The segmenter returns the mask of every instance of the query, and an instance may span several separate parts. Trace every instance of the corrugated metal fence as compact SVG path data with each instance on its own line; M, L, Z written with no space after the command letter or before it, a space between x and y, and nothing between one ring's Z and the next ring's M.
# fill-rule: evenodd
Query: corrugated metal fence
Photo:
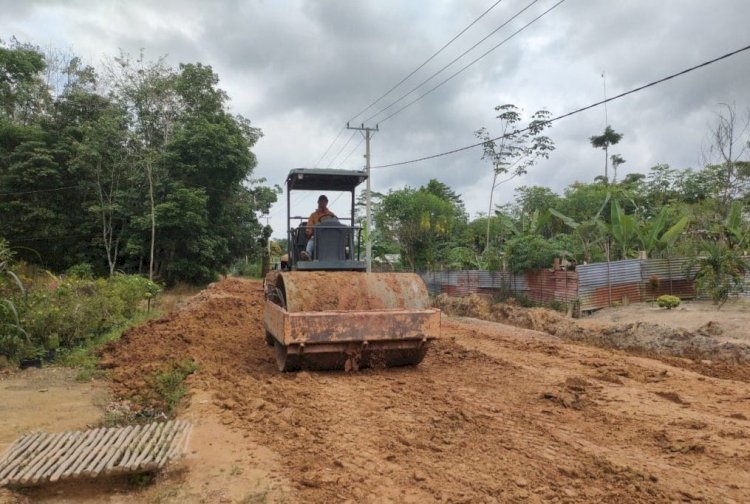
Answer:
M565 303L578 302L582 311L593 310L616 304L651 300L666 293L683 298L693 298L696 294L692 278L695 271L687 271L688 258L627 260L581 265L574 271L533 270L518 274L507 272L495 272L475 270L425 272L420 274L432 295L443 293L459 296L475 293L495 295L502 294L523 295L538 303L560 302ZM750 297L750 268L745 277L745 288L741 296Z
M522 274L516 274L508 272L493 272L481 270L454 271L424 272L420 274L427 286L430 293L434 295L444 293L455 296L460 296L476 293L493 295L502 294L521 294L538 303L549 303L553 301L566 302L574 302L578 297L578 277L577 272L541 270L529 271Z

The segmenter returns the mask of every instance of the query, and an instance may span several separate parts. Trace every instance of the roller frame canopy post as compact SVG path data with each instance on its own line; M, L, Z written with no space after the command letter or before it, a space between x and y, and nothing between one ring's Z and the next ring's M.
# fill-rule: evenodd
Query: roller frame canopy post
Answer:
M367 180L367 175L366 171L304 168L297 168L290 170L286 180L287 206L287 228L289 267L294 270L338 270L361 271L366 270L366 263L359 258L359 244L357 244L357 251L355 255L354 244L354 234L360 230L355 226L355 191L357 186ZM339 218L339 220L349 221L350 235L350 257L345 260L327 261L314 260L310 261L299 261L294 237L292 220L297 220L301 221L308 216L291 216L291 197L293 191L313 191L324 192L335 191L339 192L344 191L350 193L350 217Z

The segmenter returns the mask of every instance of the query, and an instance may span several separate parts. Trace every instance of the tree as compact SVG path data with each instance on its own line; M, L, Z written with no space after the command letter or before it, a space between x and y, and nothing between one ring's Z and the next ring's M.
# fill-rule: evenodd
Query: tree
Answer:
M747 112L745 118L739 123L735 108L727 104L722 104L722 110L716 113L715 121L710 127L710 145L704 155L704 161L706 165L716 164L721 170L721 192L720 196L722 213L724 216L728 212L731 202L739 198L746 198L750 189L750 160L746 159L750 146L750 111Z
M520 228L527 227L540 216L549 216L548 209L558 207L560 203L560 197L550 189L545 187L533 186L532 187L522 186L515 190L516 195L514 208L512 214L518 219ZM539 227L537 231L548 239L564 229L560 226L557 226L554 220L547 218L539 222Z
M483 127L476 131L475 135L483 141L483 160L489 160L493 167L493 178L489 196L488 215L492 214L494 192L498 185L510 179L524 174L541 159L547 159L555 147L554 142L548 137L542 134L544 130L550 126L550 112L544 109L536 111L532 116L527 126L523 128L521 112L514 104L506 104L495 107L496 111L501 112L497 117L500 121L500 135L493 138L487 129ZM488 220L486 231L485 248L489 247L490 241L490 228ZM503 180L498 181L499 176L511 175Z
M744 275L747 269L747 264L738 251L734 250L719 242L704 242L700 248L700 254L695 261L688 263L688 268L698 267L695 276L696 287L698 291L710 296L719 309L728 299L731 293L740 291L744 285Z
M612 162L613 170L613 183L617 183L617 171L618 167L626 162L626 161L621 155L617 154L613 154L610 158ZM605 170L606 172L606 167Z
M550 268L555 258L571 256L571 248L573 244L570 236L562 234L551 239L546 239L538 235L530 234L524 234L512 238L506 243L505 254L510 271L517 273L532 269Z
M0 42L0 108L3 115L20 124L27 125L34 121L49 104L51 100L43 79L42 73L46 66L43 55L39 49L28 44L23 44L13 38L9 46Z
M153 280L155 270L156 238L156 202L155 187L157 183L155 170L164 164L160 163L181 108L174 86L175 75L172 69L166 66L163 59L153 62L146 61L142 51L139 58L135 61L126 52L115 58L109 68L110 77L118 102L129 115L133 136L130 142L132 156L137 165L143 169L147 183L150 220L149 280Z
M601 217L602 213L610 199L610 193L607 193L597 212L592 216L584 220L577 221L573 218L562 213L555 209L549 210L552 215L558 218L566 225L571 228L581 244L584 264L590 262L592 258L592 246L606 238L607 226Z
M376 204L375 217L376 227L383 237L397 244L402 257L410 269L432 268L442 261L451 248L451 241L460 211L455 202L435 195L424 187L417 189L407 187L399 190L392 190Z
M592 147L604 149L605 159L605 168L604 175L605 181L608 181L608 163L609 159L608 154L608 150L611 145L616 145L623 138L623 134L618 133L613 130L611 126L607 125L603 134L596 136L591 136L589 139Z
M118 262L121 241L128 223L128 214L124 204L125 194L128 189L128 180L133 177L126 148L127 138L127 129L124 111L108 103L106 109L99 117L82 127L82 139L79 145L77 159L73 161L87 167L94 182L97 201L90 206L90 211L100 216L102 241L104 247L110 276L114 275Z
M103 79L74 56L52 51L49 66L39 50L18 44L8 47L0 44L0 92L2 99L0 119L0 235L6 236L21 260L39 263L56 272L82 262L91 263L97 272L143 271L168 283L178 281L205 282L228 267L235 258L260 253L268 230L258 222L259 214L266 213L280 191L251 178L256 161L252 148L262 134L248 119L227 112L227 98L210 66L198 63L181 65L178 71L163 63L121 55L108 61Z

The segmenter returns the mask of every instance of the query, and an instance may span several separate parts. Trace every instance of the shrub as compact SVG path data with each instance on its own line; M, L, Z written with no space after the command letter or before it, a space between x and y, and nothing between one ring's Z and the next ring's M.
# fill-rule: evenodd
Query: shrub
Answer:
M139 312L144 301L156 295L161 290L156 284L142 277L134 275L117 275L111 278L91 280L73 276L45 284L40 282L24 294L16 293L8 303L3 302L0 307L0 354L15 360L38 357L58 348L71 348L84 345L91 340L123 324ZM11 331L11 323L18 327Z
M80 279L86 279L90 280L94 278L94 272L91 264L87 263L80 263L70 267L66 272L67 275Z
M708 242L701 245L701 255L694 261L686 265L687 268L697 267L695 278L696 289L700 294L710 296L719 309L727 301L730 295L741 291L744 285L744 275L747 269L747 264L739 251L731 249L721 243Z
M550 239L545 238L539 235L522 235L511 238L506 242L505 251L509 267L513 272L518 273L525 271L551 267L555 257L571 257L571 251L573 246L572 239L565 235L559 235Z
M679 297L674 296L670 295L663 295L658 297L656 301L659 307L665 308L669 310L676 307L680 305L681 301Z

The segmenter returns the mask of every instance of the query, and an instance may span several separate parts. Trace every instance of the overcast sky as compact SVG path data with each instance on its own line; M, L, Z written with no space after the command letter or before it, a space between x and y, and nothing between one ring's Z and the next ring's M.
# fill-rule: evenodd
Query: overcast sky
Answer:
M231 110L247 117L265 133L255 149L258 160L256 175L282 185L289 168L315 166L348 119L382 95L489 8L496 0L366 0L126 1L0 1L0 37L71 50L93 65L121 50L136 54L143 48L150 59L165 55L170 63L199 62L213 66L231 99ZM528 114L543 107L558 115L603 99L604 71L608 97L750 44L747 26L750 4L747 0L567 0L433 93L381 124L372 144L373 166L439 153L476 142L474 131L483 126L497 134L496 105L513 102ZM619 173L644 172L662 162L677 168L699 168L710 124L722 103L732 104L744 114L749 104L750 51L609 104L608 122L625 137L610 153L620 153L626 160ZM587 138L604 130L606 113L602 107L557 122L548 132L558 147L550 158L496 190L496 203L512 201L514 188L521 185L545 185L558 192L575 180L588 181L603 173L603 152L592 149ZM399 167L373 170L373 190L422 185L436 177L461 194L472 217L486 211L493 170L476 148L454 155ZM403 85L353 122L360 123L408 92L524 8L532 0L504 0ZM371 126L454 73L554 5L558 0L539 0L517 18L399 104L367 122ZM318 166L360 170L364 162L359 133L345 146L352 132L344 131ZM285 205L282 199L270 213L275 237L284 236ZM310 213L316 204L312 194L298 204L295 213ZM345 215L342 198L332 207Z

